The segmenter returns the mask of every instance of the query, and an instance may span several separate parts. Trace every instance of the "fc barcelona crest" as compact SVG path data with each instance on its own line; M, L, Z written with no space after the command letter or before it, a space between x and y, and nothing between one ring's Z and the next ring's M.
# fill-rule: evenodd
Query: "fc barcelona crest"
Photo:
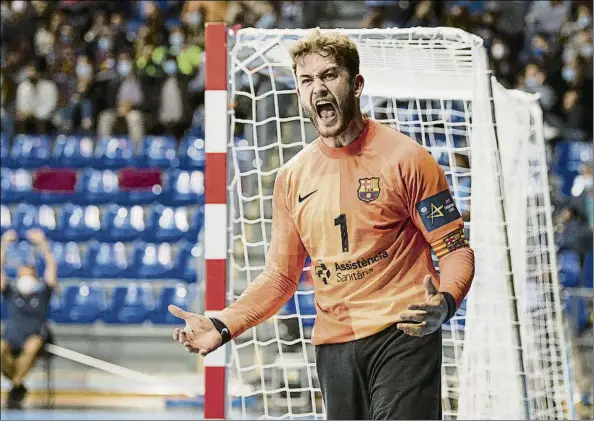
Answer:
M374 177L372 178L367 178L359 179L358 198L362 201L369 203L377 199L380 194L379 177Z

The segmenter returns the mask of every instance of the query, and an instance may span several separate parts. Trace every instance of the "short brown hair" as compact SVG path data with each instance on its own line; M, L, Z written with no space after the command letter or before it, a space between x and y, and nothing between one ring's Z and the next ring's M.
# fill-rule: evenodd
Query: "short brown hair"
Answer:
M347 36L339 33L323 33L319 30L315 29L306 37L301 39L290 49L290 53L293 63L293 70L296 74L297 62L308 54L319 54L325 57L332 57L338 65L346 68L351 78L354 78L359 72L360 60L356 44Z

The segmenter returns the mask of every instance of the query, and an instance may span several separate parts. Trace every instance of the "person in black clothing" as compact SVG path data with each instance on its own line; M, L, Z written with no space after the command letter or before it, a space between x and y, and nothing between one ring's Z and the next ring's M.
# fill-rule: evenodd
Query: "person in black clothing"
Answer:
M34 266L23 265L18 270L18 275L15 283L9 283L4 268L6 253L9 244L17 240L17 234L12 230L5 232L1 239L0 262L0 287L5 303L8 307L8 319L0 342L1 350L1 371L11 381L13 386L7 397L7 408L12 409L20 408L27 391L23 383L25 377L34 365L49 337L47 318L51 295L57 283L57 266L50 250L48 242L43 232L37 229L27 231L27 239L36 246L43 256L45 261L45 269L43 280L39 279Z

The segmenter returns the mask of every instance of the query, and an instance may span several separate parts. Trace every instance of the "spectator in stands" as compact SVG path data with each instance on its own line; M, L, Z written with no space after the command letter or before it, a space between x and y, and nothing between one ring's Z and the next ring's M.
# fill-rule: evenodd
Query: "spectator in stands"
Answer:
M57 283L57 267L44 234L42 230L34 229L27 232L27 239L35 245L42 254L45 261L45 269L43 281L39 279L34 266L22 265L18 271L18 277L14 283L9 283L4 268L6 253L9 244L17 240L17 234L11 230L4 233L1 240L0 259L0 288L8 309L8 317L5 330L0 342L1 352L2 373L11 381L13 386L7 397L7 408L20 408L27 391L23 384L26 375L34 365L45 344L50 338L50 334L47 324L47 317L51 295Z
M559 250L565 249L574 251L580 256L580 260L583 262L587 253L592 249L592 241L593 233L589 226L587 219L586 210L581 202L573 198L567 201L563 210L557 218L558 230L557 240Z
M103 136L114 134L128 134L137 146L143 138L145 133L144 122L142 114L142 108L145 97L143 88L135 73L131 55L127 52L121 52L118 57L117 70L119 77L111 81L107 82L106 91L106 96L108 107L99 114L98 123L98 135ZM121 128L127 126L127 130Z
M540 94L540 102L545 112L550 111L557 101L556 95L554 90L547 82L547 75L537 63L530 63L525 68L522 89L528 92Z
M16 96L16 125L18 133L48 133L51 126L50 122L56 108L58 96L56 84L51 80L41 77L40 73L35 65L30 65L27 69L27 79L18 85Z
M182 137L185 130L190 124L192 117L192 110L190 107L190 99L188 89L188 80L184 76L180 74L175 56L169 54L165 59L163 63L163 71L167 76L162 80L156 99L156 106L153 108L157 111L156 120L158 123L152 130L157 133L163 132L174 135L178 140Z
M169 53L175 57L177 64L179 73L190 78L195 75L200 66L202 57L202 50L199 46L188 43L186 36L186 32L183 26L179 25L172 28L169 40Z
M11 79L5 72L4 68L0 68L0 124L2 132L6 134L8 138L12 138L14 131L14 121L13 117L14 105L14 86Z
M73 93L69 96L68 103L63 109L61 115L61 132L68 134L79 127L86 132L90 131L93 127L94 121L93 91L95 86L93 77L94 73L93 65L88 55L79 56L75 71L76 75L76 88ZM80 121L80 125L74 124Z
M541 0L537 1L533 1L526 17L526 21L529 37L536 32L543 32L552 38L556 35L559 30L568 17L571 9L571 1L563 0Z
M423 0L416 5L413 17L407 22L407 27L415 27L419 26L424 27L432 27L437 26L438 22L436 16L433 1L429 0Z

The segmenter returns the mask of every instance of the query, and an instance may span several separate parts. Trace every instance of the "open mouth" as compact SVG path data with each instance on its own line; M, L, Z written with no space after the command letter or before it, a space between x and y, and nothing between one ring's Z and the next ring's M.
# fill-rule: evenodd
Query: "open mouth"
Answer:
M324 122L328 122L333 120L336 116L336 109L333 103L329 101L320 101L315 104L317 114Z

